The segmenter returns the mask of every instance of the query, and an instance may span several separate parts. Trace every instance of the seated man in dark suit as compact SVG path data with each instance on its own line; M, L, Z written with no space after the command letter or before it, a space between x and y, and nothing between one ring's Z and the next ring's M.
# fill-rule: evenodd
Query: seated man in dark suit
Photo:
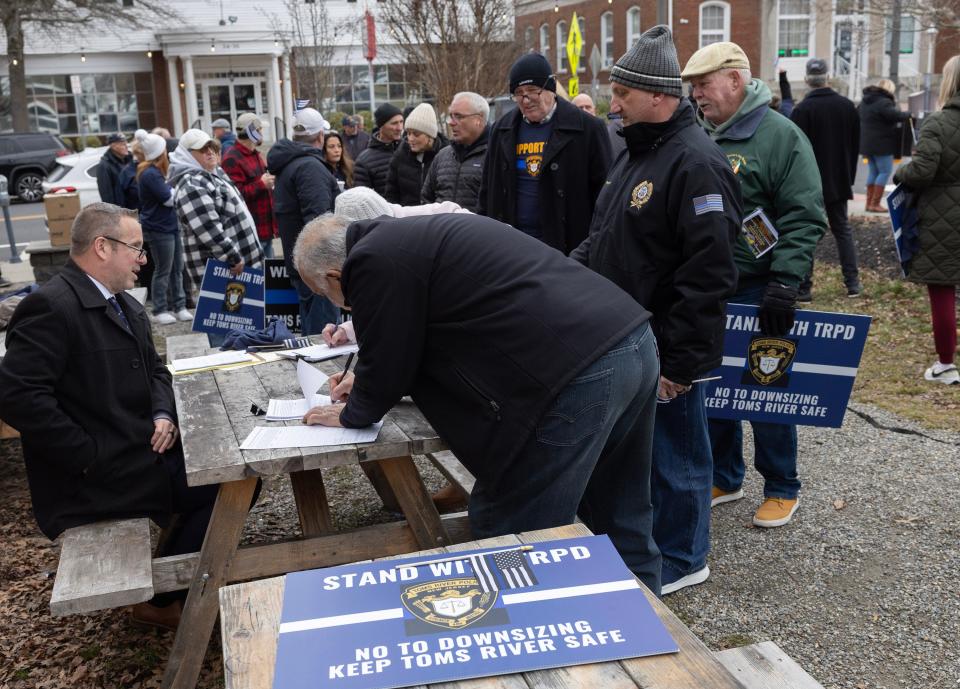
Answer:
M61 272L20 303L8 327L6 356L0 364L0 416L20 431L35 517L42 531L52 539L70 527L108 519L147 517L165 527L174 513L182 515L160 554L171 555L200 550L218 486L187 487L170 374L155 351L148 317L141 305L124 291L132 287L145 260L141 229L135 213L107 203L94 203L81 210L73 224L70 259ZM180 614L180 598L168 595L134 606L134 620L174 629Z

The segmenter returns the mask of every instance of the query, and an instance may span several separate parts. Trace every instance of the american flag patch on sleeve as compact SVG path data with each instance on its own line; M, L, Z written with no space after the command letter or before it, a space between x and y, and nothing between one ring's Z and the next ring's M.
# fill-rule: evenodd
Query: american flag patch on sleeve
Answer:
M696 215L701 215L710 212L724 212L722 196L718 194L709 194L707 195L693 198L693 204Z

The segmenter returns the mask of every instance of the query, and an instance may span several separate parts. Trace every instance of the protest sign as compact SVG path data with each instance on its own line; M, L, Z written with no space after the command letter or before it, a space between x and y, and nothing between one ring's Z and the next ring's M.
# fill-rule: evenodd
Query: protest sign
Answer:
M265 319L266 325L275 320L281 320L292 331L301 331L298 295L291 282L290 277L283 259L265 259Z
M192 329L193 331L224 334L232 330L258 330L264 328L264 276L261 270L247 268L241 274L234 276L226 263L208 259L198 297Z
M896 187L887 197L888 207L898 260L901 266L901 272L904 277L908 276L910 262L915 254L919 249L919 218L914 194L901 184Z
M304 689L320 686L350 689L387 689L678 651L677 646L655 613L637 582L605 535L537 543L527 552L517 546L358 564L286 575L273 689Z
M707 415L712 418L735 419L786 424L837 427L841 426L864 347L871 320L869 316L802 310L796 311L796 321L789 334L781 338L760 334L757 306L728 303L722 365L708 375L722 377L707 384L706 395Z

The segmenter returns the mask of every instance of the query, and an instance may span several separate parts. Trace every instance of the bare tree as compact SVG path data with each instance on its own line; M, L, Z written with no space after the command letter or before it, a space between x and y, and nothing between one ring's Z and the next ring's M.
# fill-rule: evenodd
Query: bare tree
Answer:
M267 18L278 37L294 55L293 64L299 96L310 99L317 107L322 108L324 101L333 97L334 86L332 64L338 37L343 35L349 28L349 22L332 22L325 2L304 2L300 0L283 0L284 14L268 13L261 9L261 13Z
M29 129L28 108L26 89L25 42L25 28L53 38L66 29L74 31L84 26L112 32L146 27L164 19L172 20L178 17L163 0L139 0L134 8L125 7L120 1L100 0L3 0L0 4L0 16L7 41L7 53L9 68L12 123L14 131L25 131Z
M466 90L473 91L489 97L505 90L509 68L522 49L515 40L512 26L513 2L509 0L385 0L378 20L387 30L396 43L395 51L400 59L417 68L423 91L432 94L439 109L446 108L455 93Z

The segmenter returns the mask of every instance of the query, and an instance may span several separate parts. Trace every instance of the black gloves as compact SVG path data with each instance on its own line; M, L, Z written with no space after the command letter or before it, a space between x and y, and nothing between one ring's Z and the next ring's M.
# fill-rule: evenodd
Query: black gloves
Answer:
M798 289L794 287L789 287L776 282L771 282L767 286L762 303L759 308L759 320L762 333L771 336L783 336L787 334L794 324Z

